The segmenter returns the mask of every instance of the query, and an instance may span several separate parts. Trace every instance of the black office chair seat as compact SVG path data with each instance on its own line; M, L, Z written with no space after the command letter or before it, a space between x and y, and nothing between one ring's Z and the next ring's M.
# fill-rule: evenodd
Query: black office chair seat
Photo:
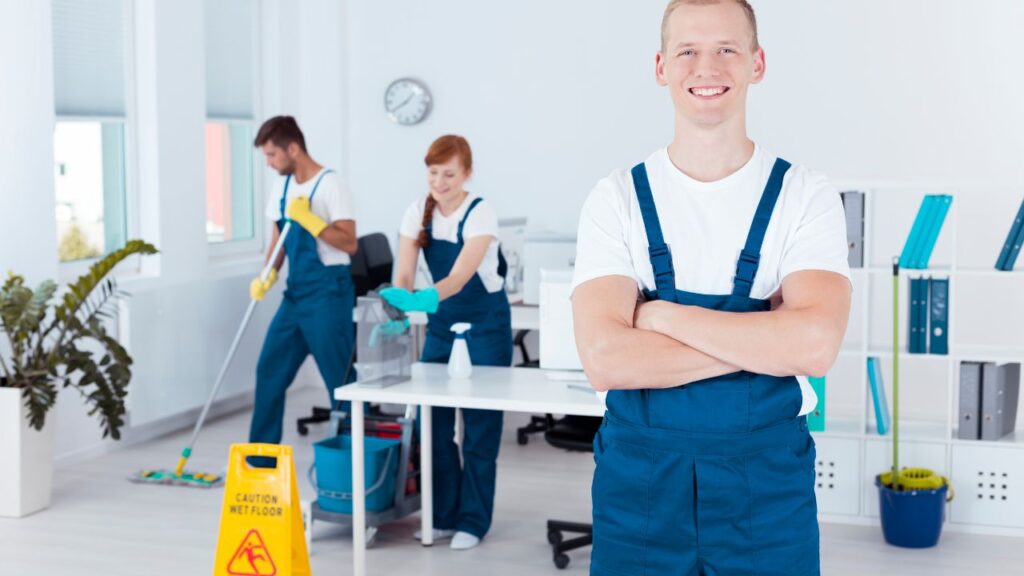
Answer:
M570 451L593 452L593 440L602 423L602 418L598 417L568 415L553 422L544 433L544 439L552 446ZM592 545L592 524L554 520L547 520L547 538L552 547L553 561L558 569L565 569L571 560L566 552ZM565 533L579 535L565 540Z

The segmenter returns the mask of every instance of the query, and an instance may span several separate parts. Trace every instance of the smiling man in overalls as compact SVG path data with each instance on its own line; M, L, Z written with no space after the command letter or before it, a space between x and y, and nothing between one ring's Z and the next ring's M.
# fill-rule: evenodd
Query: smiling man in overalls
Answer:
M763 80L766 56L758 44L754 12L745 0L674 0L667 6L662 27L662 47L656 58L656 81L669 89L675 111L674 141L630 170L618 170L599 182L586 201L580 219L573 299L576 341L587 376L595 389L607 392L605 422L595 441L596 470L593 485L593 575L755 575L802 576L819 574L819 538L813 482L815 450L804 416L817 400L795 375L824 375L834 362L845 333L851 298L843 208L838 194L822 175L776 157L747 138L745 116L747 88Z

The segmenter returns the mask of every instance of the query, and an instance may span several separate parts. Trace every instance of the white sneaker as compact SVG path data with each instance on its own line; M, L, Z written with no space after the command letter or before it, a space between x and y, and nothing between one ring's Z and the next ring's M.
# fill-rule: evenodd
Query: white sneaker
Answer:
M432 532L433 536L433 540L436 541L451 538L456 534L456 530L444 529L440 529L434 528ZM414 534L414 538L418 540L422 541L422 530L417 530Z
M480 538L466 532L459 531L455 533L450 544L450 548L453 550L467 550L476 547L480 542Z

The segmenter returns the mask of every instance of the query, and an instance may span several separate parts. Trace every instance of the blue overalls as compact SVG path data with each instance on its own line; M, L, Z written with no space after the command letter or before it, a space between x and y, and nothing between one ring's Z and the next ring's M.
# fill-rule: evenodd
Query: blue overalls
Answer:
M256 381L255 404L249 437L250 442L277 444L281 440L286 391L307 356L312 354L328 389L329 402L333 405L333 390L342 384L354 345L354 328L352 314L355 298L349 265L324 265L319 258L316 239L305 229L293 222L284 244L289 268L286 287L281 304L269 327L258 362ZM286 179L280 204L282 217L277 223L279 230L284 226L290 176ZM310 195L312 200L323 177L332 171L326 169L316 181Z
M493 512L496 478L496 463L501 439L503 416L501 411L469 409L462 410L465 427L462 449L463 463L461 467L458 448L453 439L455 412L454 408L434 407L432 429L433 439L434 527L440 529L455 529L482 538L489 530ZM478 274L474 274L461 291L440 303L437 312L428 316L427 333L420 361L447 363L455 335L449 330L456 322L468 322L473 325L466 337L472 364L480 366L511 366L513 350L510 307L504 289L489 294ZM425 258L435 283L448 276L463 246L463 227L471 212L482 199L475 198L458 224L457 243L432 238L424 249ZM499 253L499 273L504 277L504 262Z
M594 525L591 575L654 576L802 576L819 574L819 541L815 495L813 490L815 448L804 417L799 417L802 395L796 377L775 377L743 371L668 389L613 390L608 393L606 419L594 442L596 469L592 487ZM729 312L770 311L770 301L749 297L759 264L761 245L790 163L778 159L761 198L737 266L731 295L694 294L677 289L670 250L664 241L645 166L641 163L631 171L646 231L656 288L644 291L645 297Z

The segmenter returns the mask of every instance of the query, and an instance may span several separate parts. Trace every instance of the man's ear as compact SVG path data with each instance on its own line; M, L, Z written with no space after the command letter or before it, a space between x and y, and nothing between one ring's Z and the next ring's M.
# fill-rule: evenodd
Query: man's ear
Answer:
M758 83L762 81L764 77L766 69L766 56L763 48L759 48L754 54L753 75L751 83Z
M666 60L664 55L660 50L656 55L655 65L656 64L655 74L656 80L659 86L667 86L668 83L665 77L665 70Z

